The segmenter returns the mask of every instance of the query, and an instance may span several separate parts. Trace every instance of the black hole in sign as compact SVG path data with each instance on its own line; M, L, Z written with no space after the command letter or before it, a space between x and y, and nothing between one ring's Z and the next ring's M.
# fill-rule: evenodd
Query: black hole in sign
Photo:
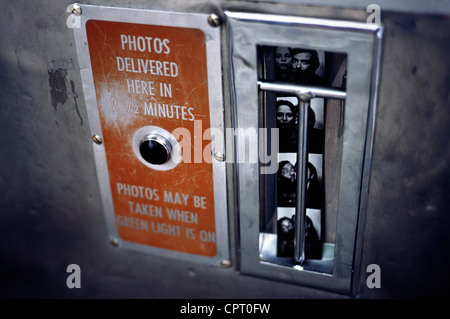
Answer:
M162 144L157 141L153 140L144 140L141 144L139 149L140 153L144 160L145 160L151 164L156 165L161 165L165 163L170 159L170 155L168 151Z

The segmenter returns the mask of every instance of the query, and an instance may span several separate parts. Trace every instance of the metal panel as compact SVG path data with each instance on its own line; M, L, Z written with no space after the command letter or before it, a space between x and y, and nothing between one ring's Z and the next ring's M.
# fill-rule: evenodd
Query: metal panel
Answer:
M92 135L103 135L97 104L86 30L86 23L91 20L96 20L120 22L199 29L205 33L207 58L207 70L211 126L219 132L224 132L222 96L222 85L220 75L221 69L219 29L215 28L208 23L208 15L142 10L85 5L80 5L80 27L73 27L74 31L84 93ZM222 261L229 259L228 236L227 200L226 195L225 162L213 160L215 216L217 243L217 254L213 257L208 257L184 253L135 243L120 239L116 224L113 201L111 197L110 178L108 170L104 143L93 143L100 189L102 194L103 205L111 240L118 247L129 248L162 256L171 257L182 260L193 261L215 265L221 265ZM212 144L213 154L217 152L224 153L224 137L216 134ZM171 169L176 165L170 165Z
M341 21L334 21L284 16L229 12L225 12L229 21L230 58L233 72L235 121L236 127L255 130L259 128L258 118L259 110L257 78L257 45L292 47L304 47L324 51L347 53L348 59L347 99L345 113L344 136L337 226L336 235L336 248L334 254L334 267L331 275L305 270L301 267L285 267L270 263L260 261L259 250L259 226L257 222L260 211L261 200L259 186L260 166L256 163L239 163L237 170L237 189L240 199L238 203L240 223L240 268L243 273L267 277L294 283L349 293L353 276L356 235L358 226L359 206L366 198L359 198L364 178L363 166L370 162L370 153L366 153L366 148L370 149L372 135L375 106L374 100L381 35L381 30L378 26ZM237 148L246 143L244 135L237 135L236 140Z

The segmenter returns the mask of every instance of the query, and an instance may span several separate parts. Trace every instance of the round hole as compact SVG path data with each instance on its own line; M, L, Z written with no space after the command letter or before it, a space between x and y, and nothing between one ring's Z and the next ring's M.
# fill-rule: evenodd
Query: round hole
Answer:
M170 160L171 156L171 146L169 142L163 137L159 135L153 134L155 135L150 135L145 137L141 142L139 148L140 153L143 159L149 163L155 165L161 165L166 163Z

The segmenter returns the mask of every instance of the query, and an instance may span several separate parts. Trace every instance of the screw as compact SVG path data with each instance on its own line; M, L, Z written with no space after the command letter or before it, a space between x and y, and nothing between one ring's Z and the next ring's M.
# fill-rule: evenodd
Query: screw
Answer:
M214 156L216 160L221 162L225 161L225 154L220 152L216 152L214 155Z
M95 143L100 145L101 144L103 143L103 138L100 136L96 134L95 136L94 134L92 138Z
M80 16L82 12L81 7L78 3L74 3L72 6L71 12L76 16Z
M114 247L118 247L119 243L119 242L116 238L112 238L110 241L110 242Z
M230 260L225 259L221 261L221 264L222 268L227 268L231 267L231 263Z
M213 13L208 17L208 21L211 26L216 27L220 26L221 22L221 20L219 16Z

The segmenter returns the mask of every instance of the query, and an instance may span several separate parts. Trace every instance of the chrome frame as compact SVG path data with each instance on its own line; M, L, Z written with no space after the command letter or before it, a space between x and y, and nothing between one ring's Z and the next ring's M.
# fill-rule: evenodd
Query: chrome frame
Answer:
M235 12L226 11L232 86L232 97L235 127L259 129L259 108L257 62L257 45L277 46L309 48L324 51L348 54L348 68L344 131L338 214L333 268L332 275L306 270L301 267L288 267L259 260L259 218L261 209L260 180L260 165L251 163L237 164L235 180L237 193L239 244L239 266L242 273L348 294L356 293L355 289L362 242L361 236L357 236L363 227L365 202L368 185L368 169L370 165L375 115L382 28L376 25L354 22L285 16ZM235 145L236 151L245 141L245 137L236 136ZM306 87L306 92L300 91L296 94L301 99L308 90ZM260 83L261 89L265 85Z
M221 56L220 28L211 26L208 22L209 15L204 14L182 13L89 5L81 4L80 27L73 28L78 59L89 123L92 135L97 134L102 136L102 130L97 105L86 31L86 22L91 19L119 22L186 28L194 28L202 30L205 34L206 46L208 87L210 118L210 127L219 129L224 133L224 111L222 99ZM94 144L93 146L100 191L102 196L103 207L110 239L120 248L131 249L160 256L219 266L223 260L229 260L229 254L226 175L224 162L213 160L214 194L217 255L213 257L202 256L153 247L130 242L120 239L115 222L114 207L112 201L108 169L106 159L105 149L103 145ZM213 154L217 152L224 153L224 136L215 136L212 145Z

